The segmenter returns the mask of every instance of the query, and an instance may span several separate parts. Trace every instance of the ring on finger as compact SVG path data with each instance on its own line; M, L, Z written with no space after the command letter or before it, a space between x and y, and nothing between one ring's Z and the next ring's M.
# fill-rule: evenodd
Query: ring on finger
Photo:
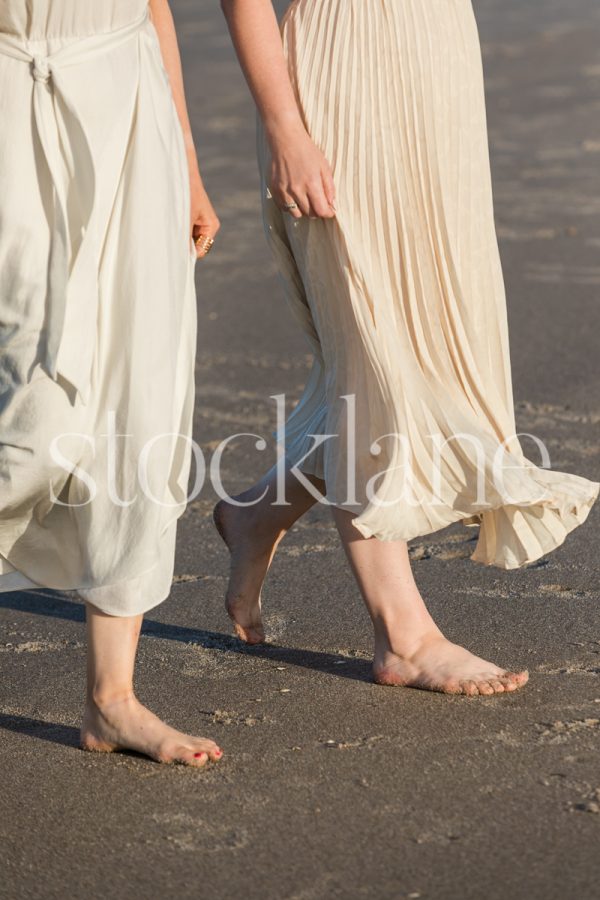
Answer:
M208 235L200 235L195 241L195 245L198 250L206 255L209 253L215 243L214 238Z
M298 208L298 204L295 202L289 202L291 203L286 203L283 207L284 210L289 212Z

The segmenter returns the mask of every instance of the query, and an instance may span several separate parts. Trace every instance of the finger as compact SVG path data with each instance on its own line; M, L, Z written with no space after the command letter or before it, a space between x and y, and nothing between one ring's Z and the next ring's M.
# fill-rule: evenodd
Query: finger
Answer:
M294 198L290 196L286 196L282 205L283 211L296 219L302 218L304 214L299 202Z
M295 219L301 219L306 213L301 204L298 199L291 194L283 193L280 200L277 203L280 210Z
M327 219L335 218L335 211L324 195L311 198L311 204L312 216L316 218Z
M202 243L198 243L196 240L195 244L196 252L197 259L202 259L208 255L212 248L213 244Z
M302 218L302 212L296 199L289 193L282 189L271 188L271 196L280 211L289 215L295 218Z
M334 217L335 213L326 195L323 184L321 182L310 190L309 198L311 213L311 217L316 217L326 219Z
M213 247L215 242L214 237L209 233L208 229L201 231L194 239L194 243L196 248L196 256L198 259L202 259L209 254ZM212 234L216 234L215 230Z
M336 190L332 172L328 168L323 171L322 175L323 187L328 204L335 213L336 209Z
M207 236L214 239L220 228L220 224L219 220L209 220L197 218L192 225L192 235L194 239L196 239L201 236Z
M218 219L196 219L192 226L192 236L196 249L196 259L202 259L210 253L221 225Z
M296 217L305 216L310 217L312 213L311 205L308 197L305 192L298 191L292 194L291 202L296 202L298 208L290 212L297 213Z

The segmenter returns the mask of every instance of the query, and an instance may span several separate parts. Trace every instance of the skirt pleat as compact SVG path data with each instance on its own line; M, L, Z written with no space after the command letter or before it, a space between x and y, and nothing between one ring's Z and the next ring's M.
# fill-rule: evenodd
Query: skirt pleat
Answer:
M527 459L515 434L505 290L495 227L481 51L471 0L294 0L283 19L282 36L291 81L307 129L332 166L337 192L337 214L334 220L295 219L280 212L268 191L270 158L264 131L259 126L259 149L265 226L289 299L314 352L314 366L303 395L280 436L289 459L303 471L325 479L328 502L355 511L354 524L364 537L405 541L459 521L482 526L473 560L506 568L524 565L560 545L568 533L586 519L600 486L577 476L554 472Z

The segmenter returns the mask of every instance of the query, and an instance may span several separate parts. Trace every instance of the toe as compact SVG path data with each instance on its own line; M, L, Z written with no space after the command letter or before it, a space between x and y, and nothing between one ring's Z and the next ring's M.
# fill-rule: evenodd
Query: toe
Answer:
M204 767L207 763L209 758L207 753L203 751L199 752L195 752L192 758L186 761L190 765L200 768Z
M440 687L428 685L424 685L424 686L434 690L438 690L444 693L451 694L464 694L463 686L463 682L456 680L448 680L441 685Z
M525 684L528 678L528 674L522 673L506 672L500 679L506 691L511 692L516 690L524 684Z
M237 637L242 641L247 642L247 635L246 631L242 626L235 622L234 623L234 630Z
M174 752L170 762L182 764L196 768L202 768L209 762L209 756L207 751L190 749L190 747L180 746Z
M502 682L499 678L493 678L488 682L493 689L494 693L503 693L505 690L504 684Z
M221 759L223 752L219 746L215 742L208 740L197 740L193 742L192 749L195 755L200 754L204 754L213 761L217 761Z
M485 696L494 695L495 691L493 686L488 679L488 681L482 681L478 682L478 689L480 694Z
M245 643L249 645L255 645L265 643L265 635L262 629L250 626L243 626L236 622L234 626L237 637Z
M461 690L462 693L468 696L476 696L479 692L478 687L476 682L472 680L465 680L460 682Z
M215 745L213 749L210 750L208 754L210 759L214 762L218 761L222 758L223 754L222 749Z
M260 644L265 643L265 635L264 631L260 628L251 628L247 630L247 643L251 645L256 645Z

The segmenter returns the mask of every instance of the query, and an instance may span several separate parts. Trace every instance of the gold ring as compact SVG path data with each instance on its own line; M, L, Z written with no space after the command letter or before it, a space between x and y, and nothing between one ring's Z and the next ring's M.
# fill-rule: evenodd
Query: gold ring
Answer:
M200 235L195 241L195 246L206 255L209 253L215 242L213 238L208 235Z

